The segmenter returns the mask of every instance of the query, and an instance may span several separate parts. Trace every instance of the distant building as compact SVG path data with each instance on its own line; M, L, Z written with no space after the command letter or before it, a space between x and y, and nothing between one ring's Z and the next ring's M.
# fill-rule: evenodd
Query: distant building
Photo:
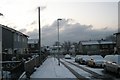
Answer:
M97 41L80 41L80 49L79 49L81 54L102 54L100 55L113 54L114 52L114 48L116 44L116 43L111 41L97 40L99 41L95 40Z
M120 32L118 33L116 33L116 45L118 53L120 54Z
M100 53L104 55L105 54L114 54L114 47L116 46L116 42L111 41L107 41L101 40L99 43L100 47L99 45L100 51Z
M39 39L28 39L28 49L29 53L38 53L39 49L38 51L39 47L39 44L38 43Z
M70 46L69 52L68 53L64 47L60 45L59 48L59 53L61 54L65 54L63 55L68 54L72 54L70 55L75 54L75 46L73 45ZM50 46L50 51L49 49L50 53L54 54L58 54L58 46Z
M120 54L120 15L118 15L118 33L114 33L116 34L116 45L118 53ZM120 2L118 2L118 14L120 14Z
M0 32L2 33L2 39L1 37L2 41L2 52L8 52L6 53L11 54L16 53L14 54L18 53L22 54L26 52L27 48L27 46L28 36L18 31L3 25L0 25L0 30L1 28Z
M98 54L99 52L99 45L98 41L80 41L80 49L79 49L81 54Z
M58 46L51 46L50 49L50 53L54 54L58 54ZM62 46L59 46L59 52L62 53L63 53L63 51Z

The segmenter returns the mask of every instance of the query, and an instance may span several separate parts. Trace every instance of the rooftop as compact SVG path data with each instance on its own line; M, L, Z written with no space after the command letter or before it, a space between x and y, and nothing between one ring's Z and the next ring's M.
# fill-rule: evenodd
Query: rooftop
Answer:
M113 44L114 43L115 45L115 42L111 41L99 40L101 41L95 40L97 41L81 41L81 44L84 45L92 45L105 44Z
M21 35L28 37L28 35L23 34L23 33L16 30L7 26L0 24L0 28L1 27L5 29L9 30L18 34Z

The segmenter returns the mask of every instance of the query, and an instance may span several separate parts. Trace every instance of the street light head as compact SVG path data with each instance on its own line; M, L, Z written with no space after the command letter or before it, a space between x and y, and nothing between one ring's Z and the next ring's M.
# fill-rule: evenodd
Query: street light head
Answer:
M59 20L63 20L60 18L56 19Z
M0 16L3 16L2 12L1 14L0 12Z

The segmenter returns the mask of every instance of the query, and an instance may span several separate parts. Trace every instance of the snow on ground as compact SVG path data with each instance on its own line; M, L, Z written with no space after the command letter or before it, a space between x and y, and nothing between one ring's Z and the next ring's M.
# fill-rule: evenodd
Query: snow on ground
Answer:
M70 60L66 59L66 61L69 61L74 63L78 65L88 69L92 71L98 73L96 74L104 75L103 72L104 69L102 68L92 68L85 65L81 65L77 63L76 63L74 59L68 59Z
M91 78L92 75L89 73L73 65L69 63L64 62L67 64L68 66L69 64L69 68L70 67L80 74L82 76L86 78ZM65 62L63 60L61 61Z
M88 67L85 65L80 65L84 67L85 67L90 70L94 72L95 72L100 75L104 75L103 70L105 69L101 68L94 68Z
M46 61L38 68L37 69L30 77L33 78L76 78L65 66L61 64L59 67L57 59L52 57L48 57Z

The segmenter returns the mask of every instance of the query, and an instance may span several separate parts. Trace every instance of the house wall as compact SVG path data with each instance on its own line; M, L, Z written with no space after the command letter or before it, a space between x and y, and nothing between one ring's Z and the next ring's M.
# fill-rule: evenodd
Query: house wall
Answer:
M26 36L23 35L17 31L13 30L14 31L10 31L13 29L10 30L6 28L2 27L2 49L4 53L6 48L7 49L9 54L11 54L15 52L16 49L18 54L19 52L20 54L24 53L27 48L27 41L28 41Z
M83 47L83 53L88 54L99 54L99 45L85 45L81 46Z
M27 37L26 37L23 35L17 34L19 33L14 33L14 49L17 49L18 50L17 53L21 53L21 54L25 53L25 51L27 48L27 41L28 41Z
M118 53L120 53L120 34L117 34L116 37L116 45L118 49Z
M113 54L114 52L114 47L117 45L114 43L112 44L100 44L100 51L101 55Z
M79 48L79 52L82 53L83 53L83 47L81 42L80 41Z
M5 49L8 49L9 51L10 53L13 48L13 34L10 30L3 28L2 29L2 49L4 53Z

